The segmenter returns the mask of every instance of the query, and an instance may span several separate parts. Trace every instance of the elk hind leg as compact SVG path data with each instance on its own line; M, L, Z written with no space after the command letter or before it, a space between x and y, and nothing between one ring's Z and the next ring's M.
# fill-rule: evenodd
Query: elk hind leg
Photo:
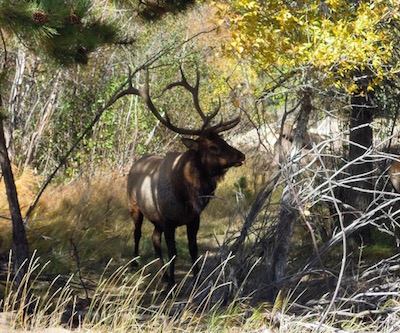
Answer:
M137 207L133 207L130 212L132 218L134 222L134 256L137 257L139 256L139 244L142 233L141 231L143 220L143 215L139 210ZM135 259L132 263L132 266L137 267L138 265L137 261Z
M159 226L155 224L154 230L152 236L152 240L156 256L158 257L159 269L160 270L162 269L164 265L164 261L162 255L161 244L161 240L163 229ZM168 274L165 272L163 275L163 280L164 282L168 282Z

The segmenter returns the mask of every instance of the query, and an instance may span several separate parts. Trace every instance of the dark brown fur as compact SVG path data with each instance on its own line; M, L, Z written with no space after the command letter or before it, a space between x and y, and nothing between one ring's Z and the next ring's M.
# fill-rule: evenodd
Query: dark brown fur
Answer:
M169 288L175 284L174 275L174 259L176 255L175 232L176 227L186 224L190 256L194 265L197 259L197 242L196 238L199 226L200 215L213 195L219 181L230 167L242 165L245 158L244 154L227 144L218 134L210 133L205 136L200 136L197 140L183 139L184 144L189 148L185 153L168 153L165 158L152 155L146 156L136 162L132 167L128 177L128 199L130 212L135 224L135 257L139 254L138 248L141 235L141 227L144 216L154 224L153 243L161 268L164 264L161 251L161 236L164 231L169 257L171 261L168 282ZM199 272L196 264L193 270L195 275Z

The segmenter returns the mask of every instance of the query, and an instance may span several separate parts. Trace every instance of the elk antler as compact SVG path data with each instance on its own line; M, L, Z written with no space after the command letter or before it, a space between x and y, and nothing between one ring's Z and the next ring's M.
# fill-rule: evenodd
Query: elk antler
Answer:
M195 109L204 123L200 129L191 129L178 127L172 124L166 111L164 117L154 105L149 92L149 73L148 68L146 71L144 84L138 89L133 89L133 93L142 97L150 110L161 123L166 127L176 133L186 135L194 135L198 136L207 133L212 133L210 132L219 133L228 130L236 126L240 120L240 116L228 121L223 122L222 118L218 124L210 126L211 121L215 118L219 111L221 106L221 102L220 98L217 106L208 116L204 113L200 105L199 98L200 75L198 70L196 70L196 81L194 86L190 85L186 78L182 68L180 68L181 80L171 83L164 88L160 95L160 96L166 91L179 86L184 88L191 93Z

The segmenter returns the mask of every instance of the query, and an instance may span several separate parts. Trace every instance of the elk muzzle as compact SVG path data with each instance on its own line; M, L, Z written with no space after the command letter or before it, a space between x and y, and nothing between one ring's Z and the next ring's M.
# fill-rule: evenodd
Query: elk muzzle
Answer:
M225 164L224 168L237 167L239 167L243 165L245 161L245 155L241 152L237 150L236 151L233 158Z

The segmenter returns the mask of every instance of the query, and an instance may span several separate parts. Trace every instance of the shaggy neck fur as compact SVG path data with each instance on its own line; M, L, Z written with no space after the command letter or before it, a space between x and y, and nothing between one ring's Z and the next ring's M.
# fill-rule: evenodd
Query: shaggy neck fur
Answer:
M218 183L226 172L223 169L219 170L208 170L206 166L202 163L201 158L195 150L188 150L182 157L177 171L180 176L178 176L174 185L174 186L178 191L177 195L184 201L189 209L193 210L196 214L200 214L207 205L213 195Z

